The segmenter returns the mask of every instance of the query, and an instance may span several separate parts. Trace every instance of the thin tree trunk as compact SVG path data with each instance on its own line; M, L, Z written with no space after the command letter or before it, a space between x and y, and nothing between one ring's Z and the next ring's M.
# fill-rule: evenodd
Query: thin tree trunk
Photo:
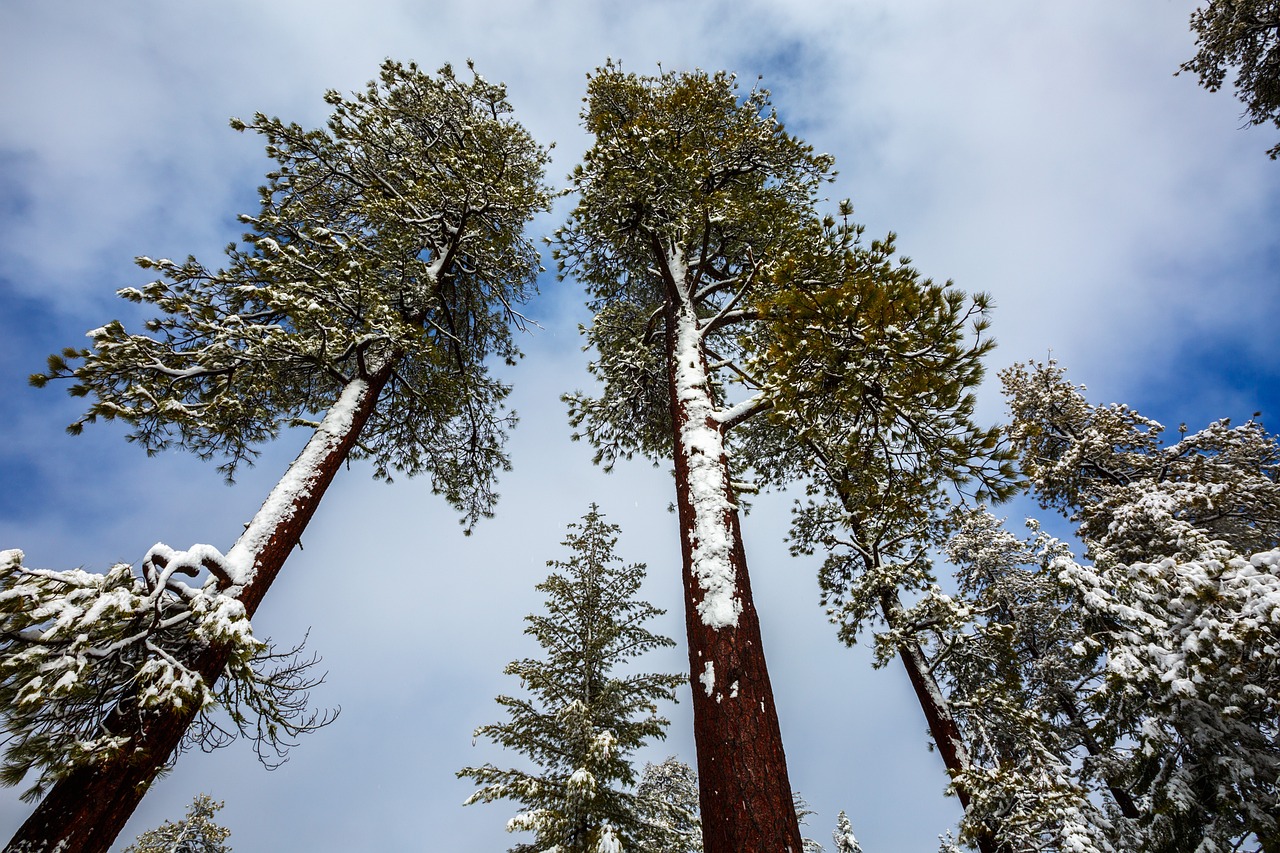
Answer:
M1057 697L1058 701L1069 721L1069 726L1080 738L1082 744L1090 755L1096 757L1102 753L1101 749L1071 696L1064 692L1058 692ZM1136 820L1142 816L1130 793L1108 774L1104 774L1103 779L1123 817Z
M681 533L686 619L705 853L800 853L802 848L778 721L752 595L721 426L714 420L705 357L681 257L663 257L669 295L666 327L677 500Z
M117 708L108 724L114 733L131 737L130 747L109 763L79 767L55 784L6 847L6 853L106 853L154 780L173 755L196 714L196 708L165 709L140 716L133 708ZM391 374L393 365L389 362L368 379L351 381L226 558L228 565L240 575L226 592L236 596L252 616L312 517L324 493L357 440ZM210 646L189 663L211 686L221 675L231 650Z
M936 746L949 775L953 780L962 772L970 769L971 759L948 701L930 670L927 659L918 643L908 640L898 643L898 651ZM882 593L880 597L881 610L887 624L891 629L900 627L903 609L896 591ZM989 831L985 831L976 839L981 853L1004 853ZM954 789L963 809L968 811L971 798L970 792L962 784L953 782Z

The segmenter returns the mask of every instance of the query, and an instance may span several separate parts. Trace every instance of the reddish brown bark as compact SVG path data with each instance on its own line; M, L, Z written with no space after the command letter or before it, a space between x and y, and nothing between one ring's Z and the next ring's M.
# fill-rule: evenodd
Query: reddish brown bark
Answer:
M679 399L675 374L675 310L670 311L667 324L667 348L671 366L670 390L675 439L674 459L678 510L680 522L686 621L693 698L694 732L697 755L704 850L709 853L800 853L802 847L774 700L752 596L737 509L726 510L724 520L731 539L730 561L736 582L735 596L742 606L735 626L712 627L706 624L697 609L705 594L693 572L695 512L691 493L689 459L680 439L680 425L688 420L687 405ZM714 664L714 688L707 691L700 680L709 661ZM719 459L725 470L725 484L729 482L727 457ZM727 496L733 504L731 489Z
M916 642L904 641L898 645L898 651L938 751L950 776L954 779L960 773L968 768L969 758L954 716L930 670L922 649ZM903 610L895 592L881 594L881 611L889 628L898 627L900 621L897 617ZM1005 853L989 832L983 832L976 840L981 853ZM964 809L968 810L971 797L967 789L961 784L954 784L955 793Z
M78 768L54 784L28 820L19 828L5 849L8 853L106 853L163 767L168 763L194 719L196 709L168 710L143 716L122 707L113 717L112 731L132 737L132 748L111 762ZM318 475L304 498L294 503L295 512L281 519L267 543L255 554L253 579L238 596L252 617L315 512L323 496L375 408L379 394L393 372L391 363L369 378L368 385L355 410L349 430L330 448L315 469ZM229 648L209 648L189 664L212 685L221 674L229 658Z

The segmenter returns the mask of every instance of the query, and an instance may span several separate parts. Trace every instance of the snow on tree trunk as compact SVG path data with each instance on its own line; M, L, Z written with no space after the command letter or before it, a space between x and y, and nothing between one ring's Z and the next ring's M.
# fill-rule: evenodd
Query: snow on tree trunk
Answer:
M178 710L168 706L140 719L136 713L117 713L112 718L121 727L112 733L131 737L133 746L105 763L78 768L56 783L5 848L5 853L106 853L157 776L177 750L198 709L188 705ZM230 590L252 616L316 510L323 495L358 438L393 370L389 362L366 380L358 378L349 383L295 461L291 465L226 558L235 584ZM189 666L212 685L227 664L228 649L216 646L205 649Z
M748 575L737 508L730 485L729 468L720 425L713 419L714 403L707 382L706 362L682 258L670 255L666 285L673 291L668 302L667 335L678 513L680 521L688 644L693 688L694 733L697 751L705 853L756 853L802 850L779 727Z

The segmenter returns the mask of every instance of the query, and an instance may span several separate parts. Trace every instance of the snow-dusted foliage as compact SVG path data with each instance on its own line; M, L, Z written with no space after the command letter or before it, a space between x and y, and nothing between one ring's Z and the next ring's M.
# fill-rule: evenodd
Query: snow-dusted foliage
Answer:
M125 848L124 853L231 853L232 848L225 843L231 832L214 821L214 816L224 805L204 793L196 796L183 819L176 822L166 821L162 826L139 835L135 843Z
M1196 37L1197 54L1179 67L1181 71L1195 72L1202 86L1212 92L1223 87L1229 73L1236 75L1233 83L1237 96L1246 107L1244 117L1248 125L1273 124L1280 130L1280 3L1275 0L1211 0L1200 5L1191 13L1190 26ZM1272 159L1280 159L1280 141L1266 151Z
M469 526L492 511L496 472L506 467L507 386L490 375L491 358L515 359L512 328L524 325L517 311L539 272L537 253L522 230L550 198L541 180L547 155L512 118L504 89L473 73L464 81L447 65L435 75L387 60L378 79L351 98L330 91L331 118L324 129L308 130L260 114L232 126L262 135L273 163L257 214L240 217L248 230L218 270L194 260L138 259L162 277L142 288L123 288L121 297L159 310L139 334L116 320L90 332L91 346L50 357L48 372L32 377L33 384L71 378L70 393L93 399L72 433L100 417L126 422L130 438L152 453L174 446L224 459L227 476L284 427L306 425L316 432L221 565L229 596L252 615L302 534L339 466L350 457L370 457L376 476L426 474ZM140 698L128 690L104 703L102 713L126 718L134 743L127 759L67 775L18 832L14 846L63 845L69 851L104 851L193 720L189 705L139 718L129 710ZM229 645L212 641L208 651L178 660L212 684L222 675ZM226 683L233 698L242 696L243 679ZM270 742L278 729L270 723L263 734Z
M1280 849L1280 680L1275 663L1280 646L1280 445L1254 421L1234 428L1225 420L1165 446L1160 425L1125 406L1093 406L1053 363L1013 367L1003 375L1014 418L1010 431L1035 494L1045 506L1060 508L1076 522L1089 562L1075 556L1069 546L1034 529L1031 541L1016 539L984 512L963 515L947 554L958 569L959 593L947 596L934 587L905 616L929 651L932 671L945 689L969 751L970 765L954 779L973 796L962 827L970 840L982 828L1017 850L1266 851Z
M696 72L638 76L609 63L591 76L582 120L595 141L570 177L579 203L553 240L560 273L584 283L595 318L586 334L597 355L589 369L604 385L597 395L578 392L566 396L575 433L596 445L597 461L607 466L636 454L673 463L681 532L692 675L712 684L709 692L695 691L694 710L702 776L705 838L709 851L799 846L781 740L747 574L739 516L739 494L750 489L745 477L754 461L735 437L772 404L748 368L749 344L767 322L759 307L763 296L794 278L790 256L810 258L823 233L815 208L822 183L830 179L831 160L784 131L764 89L740 90L732 74Z
M208 545L178 553L159 544L151 549L137 573L129 564L117 564L104 574L34 569L22 566L22 551L0 551L0 722L3 726L4 754L0 782L13 786L34 772L34 784L24 797L38 797L48 785L81 766L105 762L131 747L130 737L120 735L125 715L143 717L165 707L198 709L202 724L193 729L192 742L207 747L220 745L235 734L207 716L220 706L229 712L235 728L255 727L259 748L273 747L281 757L290 737L327 722L330 717L303 714L306 697L305 662L263 675L259 664L278 658L265 643L253 637L242 603L221 592L220 554ZM220 683L211 687L192 666L201 651L215 645L230 650ZM203 585L189 586L179 576L195 576L203 567L212 569Z
M799 792L793 792L793 802L798 822L802 827L807 823L808 817L816 813L809 807L807 802ZM802 837L802 853L823 853L823 847L821 843L809 837Z
M1203 850L1233 850L1251 834L1263 841L1260 849L1271 850L1280 842L1280 674L1280 550L1241 556L1219 543L1191 562L1168 557L1158 562L1086 566L1063 557L1056 564L1061 580L1080 597L1083 608L1097 628L1089 632L1084 652L1097 648L1107 656L1103 684L1089 699L1103 723L1099 728L1112 750L1104 764L1131 782L1144 813L1137 833L1143 850L1179 850L1194 838Z
M601 395L568 394L572 422L597 448L597 459L606 465L639 452L655 460L671 459L673 449L684 458L693 508L694 570L705 591L699 613L708 626L735 626L740 608L727 553L733 543L723 517L736 508L730 501L731 472L744 464L725 448L728 429L766 407L744 368L742 338L757 333L761 316L754 306L786 254L817 234L813 200L832 163L783 131L763 89L739 95L732 75L674 74L644 79L607 65L592 76L584 121L597 140L571 178L581 197L568 225L557 232L555 254L562 272L585 283L596 318L586 335L599 356L589 369L605 383ZM730 384L745 384L748 392L731 401Z
M673 645L672 641L649 631L644 624L663 611L635 598L646 571L642 564L624 565L614 554L617 526L607 523L594 504L581 523L572 525L564 544L573 552L568 561L548 561L555 571L537 588L546 595L545 614L529 615L527 631L546 652L546 658L513 661L505 671L519 677L530 698L500 696L497 700L510 714L507 722L479 727L475 734L527 755L539 770L501 769L492 764L462 769L458 775L473 779L480 787L466 803L512 799L525 808L507 823L509 832L532 831L536 840L511 848L522 853L553 850L563 853L594 853L598 851L636 851L652 807L642 805L637 794L626 790L637 782L629 755L648 739L665 737L666 720L658 714L658 701L672 697L684 677L661 674L614 674L615 667L651 649Z
M647 853L699 853L703 850L698 788L696 771L673 755L656 764L646 763L636 789L636 797L642 819L637 832L638 850Z
M351 99L329 91L333 113L326 129L308 130L260 114L232 125L262 135L275 166L268 175L259 213L240 217L248 229L241 244L228 246L226 267L214 270L195 260L137 259L163 277L143 287L122 289L120 297L156 307L161 313L136 334L114 320L89 333L91 346L50 357L50 371L32 379L71 378L71 394L95 398L72 432L99 418L124 420L148 453L179 445L205 458L224 457L228 476L280 430L327 409L351 381L377 379L379 399L355 453L372 457L377 475L424 473L471 521L491 510L493 471L506 465L503 434L512 417L501 409L508 388L490 376L484 363L491 355L510 360L517 354L509 330L539 268L537 253L521 232L532 214L546 206L548 195L540 180L547 155L510 116L504 88L477 76L466 82L445 65L434 78L413 66L386 61L379 79Z
M1178 441L1166 446L1162 440L1164 426L1123 405L1097 406L1085 400L1083 387L1071 385L1061 367L1054 362L1014 366L1000 374L1013 417L1011 436L1021 455L1023 467L1041 504L1062 511L1079 524L1079 535L1088 547L1087 556L1100 563L1197 557L1213 540L1224 541L1240 555L1269 550L1280 544L1280 446L1261 424L1252 420L1234 427L1225 419L1189 435L1183 427Z
M773 405L768 419L785 426L786 451L771 453L775 477L785 463L810 476L809 500L797 506L792 534L794 551L808 553L821 548L829 553L819 576L825 602L845 641L852 643L869 620L885 616L885 594L924 588L932 579L927 549L941 542L950 498L960 489L982 496L1006 497L1012 490L1011 453L1001 445L999 429L978 427L972 419L974 396L992 340L986 336L988 301L982 293L969 298L949 283L941 286L921 277L905 258L895 258L894 237L863 244L861 227L847 223L848 205L843 223L825 222L829 254L823 279L806 278L797 285L768 296L769 334L751 364L763 378Z
M853 832L851 823L845 811L838 812L836 828L833 832L834 853L863 853L862 849Z
M974 762L957 780L975 795L965 820L966 832L983 821L1003 840L1040 844L1033 849L1107 851L1270 850L1277 832L1280 761L1275 655L1280 649L1280 551L1236 556L1221 542L1198 560L1083 564L1060 542L1039 532L1031 542L1019 542L986 513L974 513L952 544L950 556L961 570L960 600L934 592L912 617L932 616L940 636L934 665L962 722Z
M901 656L949 771L964 765L963 746L919 644L902 614L901 594L929 589L934 579L930 551L946 539L950 502L959 492L1004 499L1013 489L1012 455L995 427L981 428L973 421L974 391L983 377L983 359L994 343L986 336L988 301L981 293L970 298L949 283L941 286L921 277L906 258L897 258L893 236L864 244L862 227L848 223L852 210L846 202L840 219L823 222L822 253L792 287L778 289L766 299L767 333L752 354L751 367L763 379L772 407L767 416L774 433L754 429L747 437L766 479L807 476L808 499L797 503L791 535L794 553L826 552L819 578L824 604L843 641L853 644L867 626L881 620L889 627L880 650Z
M961 838L1003 849L1108 853L1127 849L1117 837L1118 804L1102 805L1113 794L1094 764L1099 751L1093 731L1098 719L1082 696L1099 684L1098 655L1080 654L1086 616L1056 577L1056 563L1069 553L1063 544L1035 529L1031 541L1019 540L983 509L957 513L956 531L947 548L948 559L957 567L958 591L950 596L934 585L902 618L930 661L930 670L944 694L965 746L965 764L953 773L954 788L967 792Z

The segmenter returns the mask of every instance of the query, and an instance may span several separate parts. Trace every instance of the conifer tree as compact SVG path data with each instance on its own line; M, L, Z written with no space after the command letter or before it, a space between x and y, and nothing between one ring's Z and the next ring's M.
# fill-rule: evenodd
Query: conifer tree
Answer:
M862 848L854 835L850 821L844 810L838 813L836 829L833 831L834 853L862 853Z
M697 775L689 765L672 755L658 764L646 763L635 791L642 816L637 849L649 853L699 853L703 850Z
M956 596L932 588L907 615L913 623L929 626L931 665L955 712L972 763L956 780L968 786L973 800L962 828L969 839L983 826L1009 850L1089 851L1276 850L1280 770L1274 698L1278 689L1271 650L1280 647L1280 559L1276 553L1280 444L1254 421L1235 427L1224 421L1165 446L1160 425L1125 406L1095 406L1052 365L1018 365L1002 375L1015 419L1010 429L1035 494L1043 504L1071 514L1090 562L1079 560L1069 546L1033 528L1031 541L1018 540L985 511L963 515L947 551L960 580Z
M763 322L758 304L763 294L802 274L787 260L792 252L809 259L824 236L813 208L818 186L829 177L831 160L784 132L762 88L741 94L731 74L668 73L642 78L609 64L591 76L583 119L595 142L571 177L579 203L554 242L562 275L572 275L586 286L595 318L587 334L599 357L590 368L605 384L600 396L568 395L572 421L597 448L597 460L607 465L636 453L674 463L681 546L704 842L709 853L801 850L782 743L743 548L734 478L751 464L730 446L733 429L769 408L768 396L757 390L732 403L727 384L743 379L744 342Z
M1195 33L1198 53L1180 66L1180 71L1195 72L1202 86L1211 91L1220 90L1231 70L1235 73L1234 86L1238 97L1246 106L1245 116L1247 125L1273 124L1280 129L1280 2L1276 0L1210 0L1191 13L1190 28ZM1280 158L1280 141L1266 152L1273 159Z
M645 576L644 564L623 564L614 552L619 527L608 523L594 503L579 525L573 523L563 544L573 552L567 560L547 562L555 571L536 588L546 595L545 614L527 616L527 631L545 651L545 658L512 661L504 672L519 677L530 698L499 696L497 700L509 713L509 721L478 727L476 734L529 757L539 770L501 769L492 764L465 768L457 775L473 779L479 787L466 804L512 798L525 808L507 824L508 831L532 831L535 841L514 845L513 853L555 850L565 853L606 853L643 849L642 840L651 836L645 819L654 809L642 803L640 794L626 790L637 783L630 755L650 738L664 738L668 721L658 714L658 700L673 698L675 687L687 683L685 677L665 674L621 674L616 668L652 649L675 645L671 640L649 631L644 623L665 612L635 597Z
M549 201L541 180L546 154L511 117L504 89L477 76L464 81L446 65L436 76L388 60L378 79L352 98L326 93L333 112L326 129L308 130L260 114L233 127L262 134L274 165L242 244L228 246L226 267L212 270L195 260L138 259L163 277L143 288L125 288L119 295L160 311L142 333L130 333L116 320L90 333L93 347L51 357L48 373L32 377L36 384L69 377L73 395L94 399L73 432L97 418L123 421L149 454L177 445L204 458L224 457L227 476L284 427L306 423L315 434L228 553L203 545L181 553L201 555L190 566L213 576L205 587L236 601L251 618L344 459L370 457L376 476L425 474L469 524L492 512L494 472L505 467L506 387L487 371L487 359L516 357L511 329L538 270L537 252L521 234L528 220ZM72 762L10 844L13 850L105 851L182 739L196 708L172 705L142 713L138 700L125 699L109 712L105 730L129 744L113 757ZM176 664L212 685L226 667L227 644L201 642L195 655Z
M1011 430L1037 498L1071 515L1091 566L1063 553L1052 567L1084 616L1085 637L1073 647L1081 657L1100 660L1101 674L1083 700L1098 722L1090 730L1100 752L1086 768L1106 776L1109 787L1126 787L1137 804L1131 846L1142 850L1223 849L1280 850L1280 761L1275 654L1280 644L1280 441L1253 420L1235 427L1224 420L1165 445L1162 425L1123 405L1091 405L1057 364L1012 367L1001 376L1014 418Z
M929 551L945 541L950 501L961 491L1002 500L1014 490L1012 456L995 427L982 428L973 422L974 393L983 376L983 360L994 344L987 335L989 300L982 294L967 296L949 282L940 285L922 277L905 258L897 257L894 236L864 244L862 227L849 224L847 203L840 224L828 221L828 274L769 295L767 343L752 361L756 374L763 377L774 405L767 418L786 427L772 453L756 452L770 467L756 465L768 476L786 478L788 467L808 475L808 500L797 507L792 532L793 550L798 553L827 552L820 574L823 601L844 642L852 644L867 625L881 619L889 630L880 637L902 661L948 772L955 778L970 762L954 716L904 613L902 594L915 595L934 582ZM963 805L968 805L968 790L954 786ZM983 851L995 851L990 839L979 838Z
M1064 544L1033 527L1034 538L1027 543L1011 534L982 508L957 513L956 532L947 545L947 557L956 568L957 590L949 595L933 585L905 615L909 623L929 627L918 634L932 672L952 709L969 761L955 776L955 784L970 793L961 827L961 838L998 843L998 849L1013 851L1034 849L1107 853L1127 849L1124 825L1138 814L1132 799L1121 784L1107 784L1108 776L1098 765L1100 749L1094 734L1098 721L1081 696L1099 685L1099 655L1082 654L1076 645L1084 639L1087 616L1055 575L1068 551Z
M167 821L159 828L147 831L138 836L136 842L125 849L123 853L231 853L232 848L224 843L230 834L229 830L217 824L212 818L225 804L215 801L205 793L196 796L183 819L175 823Z

